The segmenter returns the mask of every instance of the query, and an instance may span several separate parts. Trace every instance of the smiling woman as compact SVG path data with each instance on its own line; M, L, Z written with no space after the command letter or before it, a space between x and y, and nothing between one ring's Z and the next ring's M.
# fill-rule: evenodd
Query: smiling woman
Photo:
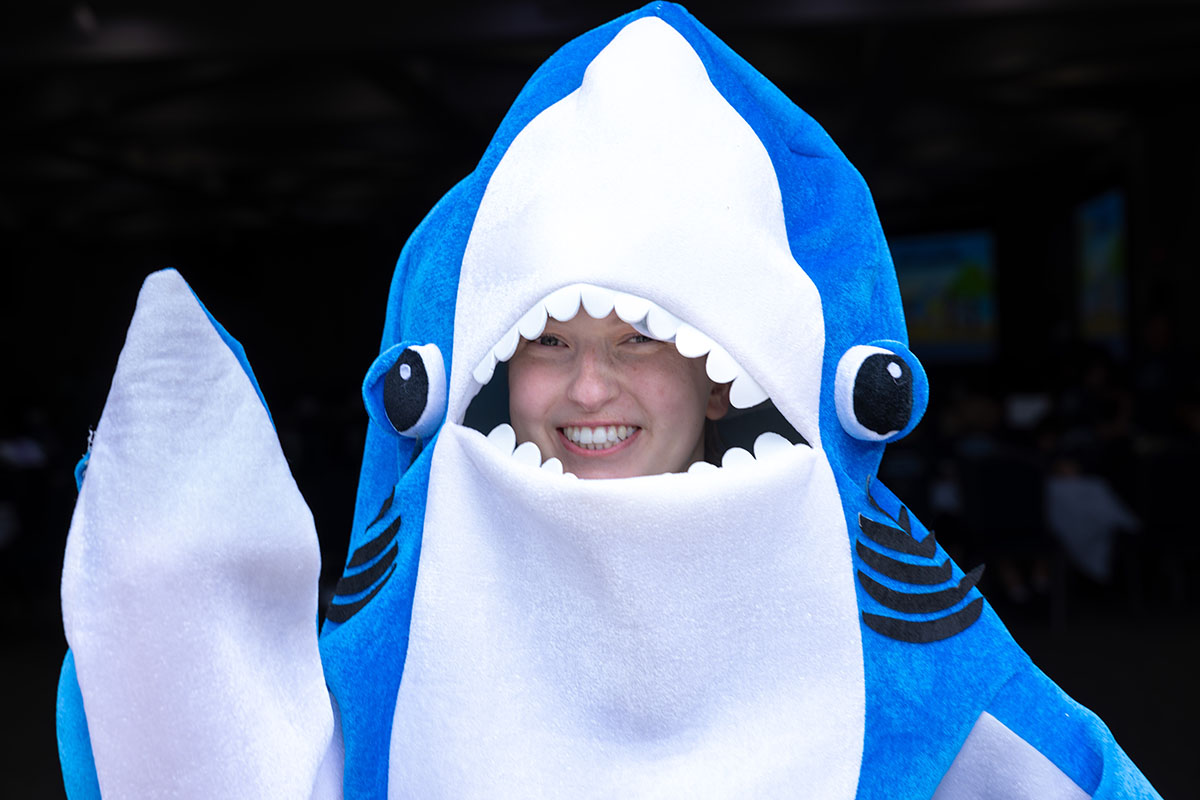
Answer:
M728 409L728 384L715 384L707 375L701 358L685 359L670 342L659 341L637 331L613 312L599 320L583 312L564 322L551 321L536 340L522 340L509 364L509 411L517 441L537 443L544 457L558 457L566 470L582 478L615 478L683 471L704 456L705 419L720 419Z

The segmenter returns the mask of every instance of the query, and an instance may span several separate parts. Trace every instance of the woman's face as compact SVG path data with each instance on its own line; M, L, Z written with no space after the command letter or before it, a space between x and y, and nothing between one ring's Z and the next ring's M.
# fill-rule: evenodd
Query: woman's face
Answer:
M565 470L583 478L629 477L684 471L703 456L705 419L718 419L728 411L728 384L714 384L706 375L703 358L685 359L672 344L647 338L613 314L597 320L582 311L566 323L550 319L541 337L531 341L522 340L508 366L510 417L518 442L532 441L539 446L544 460L552 456L561 459Z

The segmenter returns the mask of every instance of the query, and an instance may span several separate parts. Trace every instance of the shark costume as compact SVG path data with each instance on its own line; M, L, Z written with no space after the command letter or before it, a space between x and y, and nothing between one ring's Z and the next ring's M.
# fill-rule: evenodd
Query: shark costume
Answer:
M172 271L147 279L89 456L67 548L62 597L70 652L60 682L58 742L70 797L197 796L404 798L532 797L1109 798L1158 797L1096 717L1070 700L1026 658L966 575L874 475L885 444L910 432L927 404L925 373L908 348L892 262L865 184L823 130L679 6L657 2L572 41L536 71L475 170L437 205L407 243L393 278L381 353L363 383L370 424L346 571L316 639L316 532L290 477L244 354ZM486 435L463 424L469 404L520 342L540 335L548 320L614 312L639 330L699 358L740 409L771 401L792 427L791 441L773 432L685 474L579 481L501 424Z

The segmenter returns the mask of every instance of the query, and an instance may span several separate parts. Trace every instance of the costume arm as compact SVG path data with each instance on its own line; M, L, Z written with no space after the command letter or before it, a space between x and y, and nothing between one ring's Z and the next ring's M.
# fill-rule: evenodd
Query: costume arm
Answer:
M151 274L143 287L94 440L68 537L62 588L64 621L85 721L77 719L68 734L74 758L86 760L81 738L89 739L100 793L114 797L340 797L341 737L321 669L316 632L319 553L312 518L291 477L265 407L235 342L213 321L175 271ZM60 692L60 723L71 720L71 686Z
M1028 660L981 714L934 795L934 800L1127 800L1162 800L1155 790L1118 745L1107 728L1096 715L1074 701Z

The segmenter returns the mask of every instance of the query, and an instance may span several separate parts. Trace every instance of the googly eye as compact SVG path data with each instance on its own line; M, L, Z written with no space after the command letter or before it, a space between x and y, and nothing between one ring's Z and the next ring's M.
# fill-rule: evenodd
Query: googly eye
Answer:
M401 343L384 352L371 366L363 385L364 402L372 420L392 433L411 438L427 438L436 431L445 414L447 394L445 367L440 351L435 344L411 345Z
M908 433L919 420L927 404L928 390L925 374L916 358L900 342L881 342L851 347L840 359L835 379L835 401L839 420L848 434L859 440L877 442L893 441Z

